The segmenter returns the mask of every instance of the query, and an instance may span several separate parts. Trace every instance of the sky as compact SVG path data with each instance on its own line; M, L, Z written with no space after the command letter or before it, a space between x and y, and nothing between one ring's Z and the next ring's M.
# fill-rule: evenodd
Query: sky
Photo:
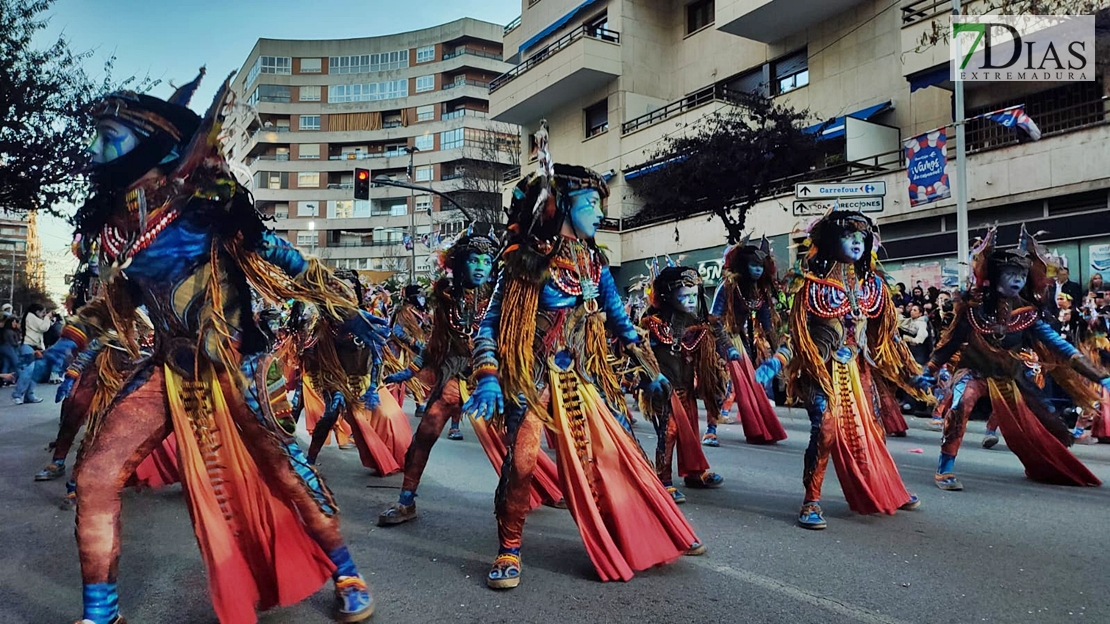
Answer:
M150 95L166 98L174 91L169 82L179 85L192 81L201 65L209 70L191 106L203 114L223 77L240 69L258 38L291 39L335 39L376 36L430 27L466 16L505 25L521 13L521 0L426 0L412 4L381 0L323 0L316 2L279 0L58 0L52 10L49 25L42 37L45 43L64 33L74 51L93 50L86 68L92 76L101 76L105 59L115 56L114 77L145 76L163 81ZM64 274L72 272L73 264L68 253L71 230L62 220L46 217L40 219L39 230L47 271L48 289L59 302L65 297Z

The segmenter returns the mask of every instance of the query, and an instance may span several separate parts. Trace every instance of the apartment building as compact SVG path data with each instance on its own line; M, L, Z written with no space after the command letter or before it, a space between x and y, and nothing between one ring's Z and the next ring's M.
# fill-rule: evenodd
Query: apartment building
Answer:
M883 211L873 214L882 228L884 266L904 282L944 274L952 286L956 268L955 199L911 207L902 142L921 133L948 126L948 161L955 160L952 85L948 80L948 44L921 46L921 35L950 17L951 2L932 0L522 0L522 17L505 27L505 56L517 66L490 82L490 117L519 125L529 134L546 117L556 160L587 165L611 175L607 214L620 225L606 236L621 285L646 271L644 262L659 253L679 254L699 267L711 286L719 278L725 228L704 216L679 221L636 219L643 200L637 195L637 180L666 165L666 156L656 153L664 136L690 131L692 125L715 110L742 106L736 92L759 92L811 115L823 157L800 181L882 180L888 189ZM1015 132L984 119L968 123L968 191L971 228L999 222L1003 239L1014 239L1020 222L1042 231L1051 249L1067 259L1074 280L1110 267L1110 160L1103 146L1110 137L1105 86L1110 78L1100 74L1094 83L968 83L966 108L969 117L1021 103L1044 132L1039 142L1020 142ZM746 222L756 233L769 235L781 266L790 261L791 232L808 218L793 215L793 180L783 180L778 193L757 205ZM985 3L963 2L973 13Z
M0 303L11 302L13 292L21 282L26 279L29 228L27 222L13 217L0 216Z
M227 124L232 133L226 149L240 177L249 179L258 209L274 218L277 232L334 267L422 274L429 273L435 240L462 231L467 219L455 206L460 203L474 218L499 213L502 172L518 163L519 128L488 119L488 86L491 79L512 67L502 60L501 26L472 19L463 19L431 28L385 36L338 40L258 40L235 80L234 91L250 107L239 107ZM367 167L371 174L432 189L446 196L381 185L372 188L370 200L354 200L354 169Z

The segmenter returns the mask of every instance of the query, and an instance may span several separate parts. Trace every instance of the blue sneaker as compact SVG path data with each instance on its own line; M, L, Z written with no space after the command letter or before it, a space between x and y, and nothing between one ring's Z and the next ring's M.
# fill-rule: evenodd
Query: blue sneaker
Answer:
M450 428L447 437L450 440L463 440L464 437L459 428Z
M521 559L519 555L519 549L507 549L506 552L499 553L492 566L487 576L487 586L493 589L510 589L519 586L521 579Z
M666 490L671 496L673 500L676 505L684 504L687 500L684 494L676 488L672 486L666 486Z
M337 603L335 621L345 623L361 622L371 617L374 610L373 599L364 580L359 576L341 576L336 579L335 588Z
M710 447L719 447L720 445L719 441L715 433L708 433L703 436L702 445Z
M819 502L805 502L801 508L797 522L799 526L806 529L813 530L822 530L827 528L827 523L824 518Z
M935 484L939 489L947 491L963 491L963 484L958 480L954 474L948 473L946 474L935 474Z
M723 483L724 479L721 475L709 471L705 471L699 476L689 476L684 478L685 487L699 489L717 488Z
M911 494L910 500L898 508L901 510L908 511L916 510L921 507L921 502L919 498L915 495Z

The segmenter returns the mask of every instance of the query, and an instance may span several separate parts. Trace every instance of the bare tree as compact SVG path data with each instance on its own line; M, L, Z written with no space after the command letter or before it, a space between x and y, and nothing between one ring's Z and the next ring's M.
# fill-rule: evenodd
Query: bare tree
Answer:
M1105 21L1110 5L1107 0L988 0L987 2L969 7L972 12L967 14L1024 15L1095 15L1099 18L1095 25L1099 31L1099 53L1106 47L1102 43L1107 27ZM947 44L950 33L948 20L933 20L930 28L920 36L918 43L918 52L938 44Z
M506 173L520 167L520 127L511 124L489 121L486 128L478 134L478 138L464 142L463 158L456 163L455 174L459 175L460 190L452 194L453 198L463 206L477 223L501 224L505 221L502 194Z

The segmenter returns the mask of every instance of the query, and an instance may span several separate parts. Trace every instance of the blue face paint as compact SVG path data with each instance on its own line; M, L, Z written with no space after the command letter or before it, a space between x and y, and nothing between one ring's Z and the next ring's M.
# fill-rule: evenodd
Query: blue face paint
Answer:
M115 160L134 150L139 145L139 137L128 127L118 122L110 120L102 120L97 124L95 136L87 149L91 162L98 164L104 164Z
M1000 272L999 282L996 288L999 293L1006 297L1017 297L1027 282L1028 271L1018 267L1005 267Z
M846 263L855 263L861 259L865 251L865 244L867 233L858 231L856 232L846 233L841 236L838 261Z
M698 288L690 286L681 286L675 290L673 296L676 307L688 313L693 314L697 314L697 308Z
M485 285L489 280L491 275L493 264L492 255L470 252L465 262L467 286L471 288L476 288Z
M601 210L601 201L600 194L595 190L583 190L572 193L569 218L576 233L582 239L593 239L596 235L597 230L604 215Z
M764 275L764 267L762 263L753 261L747 264L749 275L752 281L757 281Z

